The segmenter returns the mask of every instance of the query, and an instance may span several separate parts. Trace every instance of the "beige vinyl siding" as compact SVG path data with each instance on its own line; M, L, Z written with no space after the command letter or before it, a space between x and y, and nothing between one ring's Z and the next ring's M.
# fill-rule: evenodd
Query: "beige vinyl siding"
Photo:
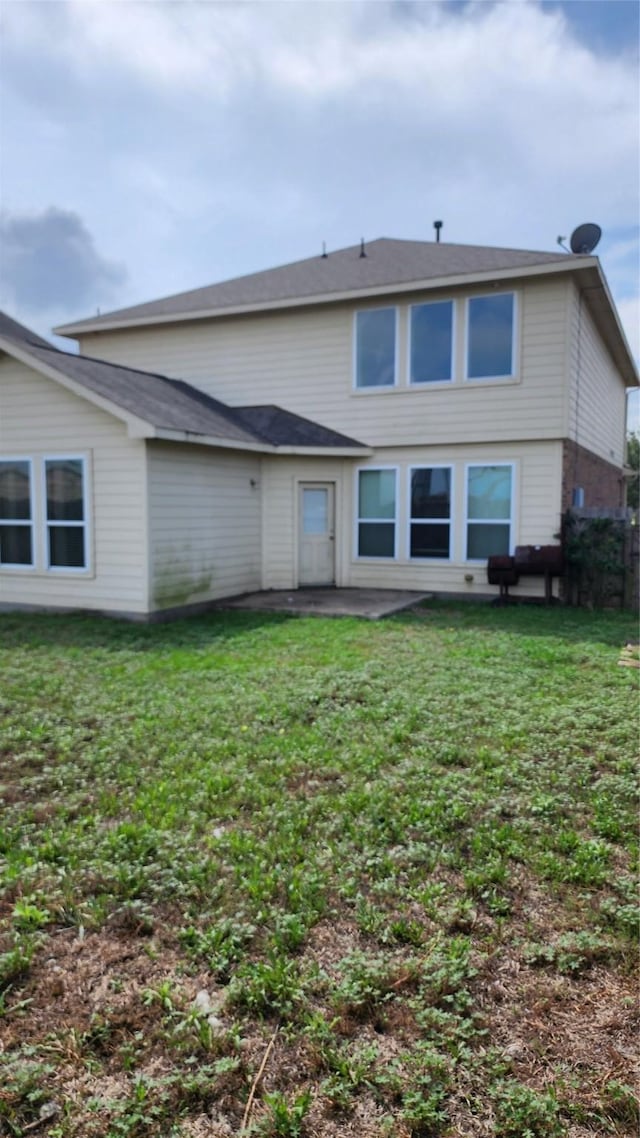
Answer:
M35 538L37 561L35 569L0 570L0 603L137 613L145 612L147 601L145 451L143 442L128 439L125 424L7 355L0 355L0 455L32 457L35 498ZM89 485L89 513L90 571L47 571L45 567L45 507L42 482L42 458L53 455L86 456Z
M260 457L175 444L150 442L148 446L151 580L151 609L163 609L198 603L258 589L261 585L261 484Z
M395 389L353 391L354 312L358 306L346 303L307 309L92 334L82 338L81 348L87 354L183 378L230 404L275 403L372 445L433 445L444 439L451 444L538 438L562 438L566 415L564 386L567 351L567 281L549 278L514 285L518 300L518 366L514 381L464 382L464 313L466 296L485 294L489 289L450 293L409 294L399 302L398 339L399 384ZM456 383L413 388L408 385L408 311L412 302L455 296L456 301ZM371 307L394 304L394 297L376 298Z
M568 421L567 436L583 447L609 462L621 467L624 461L626 413L626 387L595 325L584 296L580 297L577 289L571 285L569 360L570 380L568 391Z
M401 588L451 593L485 594L493 592L486 579L486 565L465 562L465 473L467 464L514 463L514 517L513 544L554 544L560 523L562 443L553 441L534 443L397 448L381 448L364 463L352 460L329 462L302 461L295 459L264 459L263 467L265 551L263 582L265 588L285 589L297 586L298 529L297 516L299 483L315 481L336 483L336 584L345 587ZM412 561L408 555L409 500L408 473L410 466L449 465L453 468L454 495L452 509L453 548L451 561ZM379 467L397 467L397 559L357 558L356 553L356 470ZM514 590L515 594L542 595L544 582L532 577Z
M335 487L335 563L336 585L348 586L349 562L351 551L350 527L352 514L351 499L354 466L352 460L271 457L263 459L263 589L285 589L298 587L298 557L300 524L299 511L300 483L333 483Z

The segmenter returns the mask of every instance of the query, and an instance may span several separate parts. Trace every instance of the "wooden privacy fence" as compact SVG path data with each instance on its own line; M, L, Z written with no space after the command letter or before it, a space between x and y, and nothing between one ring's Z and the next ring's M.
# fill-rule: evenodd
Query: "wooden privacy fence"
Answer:
M567 512L563 518L562 539L566 565L565 590L567 603L585 607L615 607L638 610L640 587L640 531L632 510L621 508L576 508Z

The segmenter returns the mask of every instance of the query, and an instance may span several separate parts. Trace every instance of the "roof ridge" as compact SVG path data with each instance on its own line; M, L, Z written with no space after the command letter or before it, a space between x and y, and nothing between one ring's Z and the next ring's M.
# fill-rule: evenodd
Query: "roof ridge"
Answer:
M137 308L143 305L161 303L188 296L221 285L232 284L252 277L287 269L319 259L323 259L323 253L315 254L261 269L253 270L185 289L148 300L143 300L125 307L101 313L100 317L106 319L128 311L132 308ZM360 242L356 244L337 249L327 253L327 258L338 254L360 249ZM83 323L93 318L87 317L77 321L67 321L63 327L69 324ZM383 238L378 238L367 243L371 245Z
M399 238L382 236L370 239L364 238L354 244L309 255L260 269L256 269L173 292L99 314L105 319L144 305L161 303L184 297L223 285L228 285L253 277L289 269L318 260L327 259L354 251L359 257L363 241L365 250L383 242L393 244L435 246L439 245L444 248L488 250L499 252L538 254L544 256L562 256L562 254L535 249L522 249L510 246L489 246L475 243L438 241L419 238ZM67 322L73 324L92 320L90 316L79 321ZM575 257L575 254L564 254L565 257Z
M406 289L414 284L427 288L437 281L483 278L488 273L495 275L540 272L552 265L554 270L572 270L584 260L581 256L557 251L527 250L421 239L379 237L367 242L347 246L271 267L257 270L128 306L59 326L58 330L66 336L158 321L170 323L213 315L289 307L296 304L323 303L350 295L378 295L383 290Z

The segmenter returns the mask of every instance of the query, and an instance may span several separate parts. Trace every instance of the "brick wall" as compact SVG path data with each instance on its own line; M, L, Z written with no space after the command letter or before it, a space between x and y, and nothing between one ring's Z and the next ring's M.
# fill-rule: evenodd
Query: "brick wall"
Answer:
M584 507L620 507L624 505L624 479L620 468L610 463L572 441L565 439L563 443L562 506L563 513L572 506L573 487L581 487L584 492Z

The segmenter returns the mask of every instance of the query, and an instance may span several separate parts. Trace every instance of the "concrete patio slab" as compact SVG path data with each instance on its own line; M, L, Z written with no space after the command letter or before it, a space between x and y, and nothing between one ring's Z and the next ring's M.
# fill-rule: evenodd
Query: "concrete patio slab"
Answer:
M402 590L342 588L303 588L296 590L259 592L219 602L216 607L223 609L242 609L256 611L287 612L295 615L356 616L371 620L377 620L410 607L432 597L432 593L412 592Z

